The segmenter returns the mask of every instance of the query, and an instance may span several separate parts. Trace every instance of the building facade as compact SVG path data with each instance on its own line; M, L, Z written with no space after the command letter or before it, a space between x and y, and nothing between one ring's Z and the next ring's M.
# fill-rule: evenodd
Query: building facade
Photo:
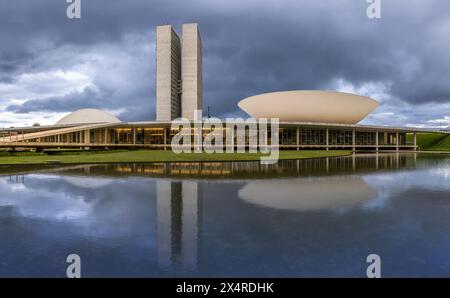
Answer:
M10 128L0 129L0 148L34 148L38 149L53 148L141 148L170 150L172 139L179 132L179 128L173 127L171 120L182 116L190 120L195 119L195 110L202 110L203 99L202 52L202 43L197 24L184 24L182 28L182 41L170 25L158 26L156 30L156 121L134 122L123 122L104 111L93 109L84 109L76 111L66 116L54 125ZM375 100L362 96L338 92L311 90L292 90L261 94L242 100L238 105L253 118L279 119L279 130L267 136L268 143L284 150L321 149L374 150L417 150L416 133L427 133L436 131L425 129L362 125L358 123L379 105ZM191 140L203 138L212 132L206 129L199 130L191 129ZM222 133L224 147L228 142L227 137L235 138L236 134L229 132L228 122L226 127L218 128ZM245 143L254 146L247 133Z
M156 120L161 121L167 121L182 117L192 120L195 116L194 114L196 110L202 110L203 95L202 64L202 44L197 23L183 24L182 29L182 41L173 29L171 25L157 26L156 35Z
M170 25L166 25L164 26L157 26L156 31L156 120L163 121L172 120L181 117L181 44L180 39Z
M183 40L182 55L182 117L191 120L195 118L195 110L202 110L203 96L202 59L202 43L197 24L193 23L194 24L183 24L182 31Z
M178 128L173 128L171 121L150 121L148 122L133 122L105 123L78 125L64 125L60 126L12 128L0 130L0 147L63 148L141 148L170 150L173 137L180 132ZM286 150L317 149L344 149L357 151L368 150L376 151L389 150L415 150L417 146L416 137L417 133L428 133L432 131L425 129L385 127L380 126L329 124L290 122L280 122L278 134L279 149ZM224 149L227 142L227 136L231 135L236 145L236 134L227 134L228 127L222 127ZM212 131L204 128L200 132L203 139ZM192 130L192 145L199 132ZM245 144L251 144L250 137L247 132ZM272 144L273 135L268 135L268 143Z

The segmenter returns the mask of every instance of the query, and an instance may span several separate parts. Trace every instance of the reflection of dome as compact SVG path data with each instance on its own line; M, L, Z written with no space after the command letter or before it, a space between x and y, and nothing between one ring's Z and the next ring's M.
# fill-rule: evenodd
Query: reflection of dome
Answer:
M118 118L108 113L101 110L95 109L80 109L65 116L55 124L57 125L78 124L101 123L113 123L122 122Z
M299 210L303 211L327 209L356 206L377 197L378 193L362 179L358 177L338 177L325 179L315 178L313 180L304 178L296 179L278 179L271 181L259 181L251 182L244 186L238 193L240 198L247 202L269 208L288 210Z
M237 105L254 118L278 118L282 121L293 121L304 122L327 123L356 124L364 118L373 110L378 106L378 102L370 98L352 94L330 91L296 90L298 91L290 91L267 93L254 96L241 100Z

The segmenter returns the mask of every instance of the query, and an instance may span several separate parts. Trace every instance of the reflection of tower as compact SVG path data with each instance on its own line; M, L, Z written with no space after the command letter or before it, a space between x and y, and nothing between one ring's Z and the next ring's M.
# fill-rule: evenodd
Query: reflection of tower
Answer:
M199 223L199 214L198 183L192 182L184 181L182 185L182 199L183 203L182 224L182 232L183 264L184 268L192 270L196 268L198 252Z
M184 269L192 270L196 270L198 251L201 206L200 191L197 182L188 181L176 182L162 180L157 182L157 196L156 200L157 208L157 232L158 262L160 267L164 269L169 269L175 265L181 263Z
M161 268L170 268L171 264L172 249L171 240L171 227L172 229L171 220L171 183L164 181L158 181L157 184L156 202L157 208L157 235L158 263Z

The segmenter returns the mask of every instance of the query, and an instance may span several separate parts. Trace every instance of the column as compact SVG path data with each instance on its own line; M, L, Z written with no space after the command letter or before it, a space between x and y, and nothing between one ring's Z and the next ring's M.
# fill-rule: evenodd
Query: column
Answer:
M164 138L163 142L164 146L164 150L168 149L166 148L167 140L167 132L166 128L163 128L163 138Z
M90 142L90 131L88 128L86 131L85 129L84 142L85 144L89 144Z
M376 139L375 137L376 143L376 152L380 151L379 150L379 132L380 131L376 130Z
M356 132L354 128L352 131L352 150L355 151L356 149L356 141L355 143L356 137Z
M136 128L132 128L133 134L133 143L135 146L136 142Z
M326 150L329 150L329 130L327 127L326 132Z
M106 127L104 130L104 143L107 144L108 144L108 130Z
M296 132L296 138L297 150L301 149L300 148L299 146L300 144L300 131L299 127L297 127Z
M396 151L399 151L399 134L397 130L396 135Z

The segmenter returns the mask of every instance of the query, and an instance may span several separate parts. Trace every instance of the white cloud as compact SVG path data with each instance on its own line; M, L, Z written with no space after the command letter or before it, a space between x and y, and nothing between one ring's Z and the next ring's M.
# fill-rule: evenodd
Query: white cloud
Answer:
M67 113L49 112L33 112L25 114L18 114L11 112L6 111L2 111L0 114L1 115L0 120L0 127L3 128L22 126L30 126L34 124L34 123L38 123L42 125L50 125L55 123Z
M390 90L390 83L378 82L366 82L360 85L361 86L356 86L352 83L342 78L335 78L329 85L330 88L337 91L361 95L363 96L367 96L381 102L391 99L391 95L389 94Z
M1 104L21 103L30 99L63 96L73 92L80 92L87 87L94 87L89 76L80 72L68 70L56 70L54 71L47 71L31 73L23 73L14 78L13 83L0 83Z
M102 42L86 47L82 47L74 45L63 45L59 47L50 48L33 58L33 64L38 66L35 72L21 73L12 79L12 83L0 83L0 127L25 126L38 122L42 125L53 124L63 116L73 110L72 106L76 105L80 108L91 107L96 99L95 105L115 115L119 115L126 112L129 107L142 100L141 96L148 96L148 102L141 106L147 107L151 104L154 93L151 88L152 84L151 77L154 65L153 56L154 46L153 39L146 34L126 34L123 38L121 43L115 44L106 42ZM6 110L10 106L15 105L19 106L29 100L35 102L37 106L46 110L18 113L14 110ZM95 98L81 98L76 102L64 102L64 96L78 94L82 94L87 87L99 95ZM56 107L51 104L60 99L61 104ZM148 108L148 121L152 118L152 111ZM68 106L66 111L57 111L66 106ZM48 105L45 99L53 99Z
M33 189L33 196L30 196L30 190L27 185L16 186L9 188L9 182L5 179L0 179L0 185L6 190L4 195L0 199L0 206L14 206L23 217L48 219L57 220L65 220L77 222L81 219L86 218L90 213L93 207L91 204L82 198L77 198L65 193L59 192L56 196L54 190L38 189ZM29 179L40 179L45 178L45 176L35 175L31 175ZM50 179L56 179L51 177L50 177Z
M415 105L409 104L391 95L390 91L391 87L391 83L373 82L367 82L357 86L347 80L340 78L336 78L326 85L326 88L333 90L367 96L376 100L380 103L380 106L365 118L361 123L366 124L382 125L404 127L432 128L433 129L445 128L450 126L450 116L448 116L450 109L450 104L446 103L442 103L438 104L434 103L418 104ZM434 115L439 118L429 119L430 115Z

